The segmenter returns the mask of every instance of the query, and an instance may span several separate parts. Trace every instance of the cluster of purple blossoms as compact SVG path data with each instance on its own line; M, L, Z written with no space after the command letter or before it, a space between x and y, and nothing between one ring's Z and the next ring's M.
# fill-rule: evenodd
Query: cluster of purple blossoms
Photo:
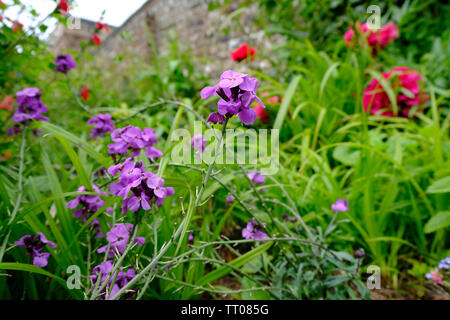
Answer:
M165 181L154 173L146 171L142 161L134 162L132 158L127 158L124 163L113 166L108 169L108 173L113 176L116 176L120 171L119 182L111 183L110 192L113 194L123 198L122 213L125 214L128 209L136 213L141 208L145 210L150 210L151 206L150 204L154 201L157 206L161 207L168 196L174 195L174 189L171 187L164 187Z
M335 204L332 204L332 211L339 212L344 212L349 210L348 204L348 200L338 199L337 200Z
M26 248L26 254L33 257L33 264L39 267L43 267L47 266L50 253L46 252L41 252L43 248L47 245L53 248L56 248L56 244L48 240L43 233L39 232L35 235L26 235L21 238L15 242L15 245Z
M98 114L98 116L96 117L92 117L92 118L88 120L87 124L90 125L95 125L92 129L91 134L88 136L91 138L96 138L100 136L104 136L106 133L111 132L114 130L114 123L110 114Z
M282 214L282 219L283 217L284 221L289 222L296 222L297 220L297 218L293 217L292 217L288 214Z
M450 268L450 257L448 257L444 259L439 262L438 267L440 269L444 269L449 270Z
M163 153L152 145L157 143L156 133L152 129L148 128L142 130L138 127L130 126L114 130L111 134L111 138L114 143L108 145L109 155L113 156L113 158L117 155L126 155L131 150L131 157L136 157L140 155L142 149L145 149L145 155L152 161L161 157Z
M213 95L221 97L218 103L218 111L209 115L207 121L216 124L218 123L222 124L225 118L230 118L237 114L241 122L247 125L253 124L256 118L256 112L250 107L255 100L264 108L265 108L264 104L256 94L259 81L255 78L249 78L247 74L235 72L231 70L226 70L221 76L218 85L205 87L201 92L201 99L207 99Z
M17 97L16 101L19 107L16 109L11 121L20 123L26 126L28 126L30 122L34 120L38 120L49 121L48 118L41 115L49 111L41 99L42 92L35 88L27 88L17 93ZM8 135L16 134L21 132L19 124L15 124L13 127L8 130Z
M92 291L96 286L101 287L109 277L108 285L104 288L99 296L99 299L108 299L116 295L119 291L124 286L135 277L135 271L132 267L125 272L121 266L120 270L110 277L110 275L114 267L113 261L108 260L96 266L93 269L92 275L89 276L93 284ZM111 290L109 296L107 296L107 291ZM131 293L134 294L134 292Z
M250 180L251 180L253 184L265 184L266 180L266 178L263 174L256 172L251 172L247 175Z
M266 223L262 223L261 222L262 226L254 219L253 219L248 222L247 227L242 230L242 235L245 239L249 240L254 239L266 239L268 238L267 234L261 231L261 229L266 227Z
M205 140L203 135L201 134L195 134L191 140L191 145L194 150L198 152L204 152L206 147L207 142Z
M108 258L114 258L115 254L119 255L119 256L123 254L126 248L129 239L133 230L133 225L129 223L121 223L116 225L107 233L106 238L110 245L110 250L108 254ZM141 237L136 237L134 241L134 245L143 245L145 242L145 238ZM107 251L108 245L105 245L97 250L98 253L102 253Z
M226 199L226 206L228 206L232 204L236 198L233 195L229 194Z
M82 218L83 223L84 223L105 204L105 201L100 198L100 196L92 195L79 195L74 199L67 203L67 208L72 209L78 208L74 213L74 218ZM92 225L94 230L96 230L95 238L103 238L104 236L101 231L99 222L96 217L90 224ZM92 187L96 193L107 196L107 193L101 191L96 185L92 184ZM80 192L86 192L85 186L80 186L77 191ZM111 212L112 208L110 207L106 209L106 212Z
M72 57L68 54L58 54L54 62L56 66L53 71L60 72L66 74L69 70L74 69L77 65L77 64Z

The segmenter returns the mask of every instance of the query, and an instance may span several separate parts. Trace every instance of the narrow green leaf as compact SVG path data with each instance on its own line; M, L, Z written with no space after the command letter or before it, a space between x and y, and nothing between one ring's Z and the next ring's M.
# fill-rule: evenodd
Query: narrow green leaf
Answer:
M284 99L281 105L279 110L274 124L273 129L279 129L281 128L283 123L292 99L301 77L302 76L298 75L293 78L288 87L284 95Z
M251 261L256 257L260 255L269 249L273 243L272 241L262 245L243 255L235 259L229 263L232 267L239 268L245 264ZM233 268L227 266L223 266L207 274L200 279L195 285L202 286L211 283L233 271Z
M426 192L429 193L446 193L450 192L450 176L448 176L444 178L436 181L431 184L428 188Z
M434 232L441 229L446 228L450 225L450 211L441 211L443 212L439 212L428 221L425 225L424 229L425 233L429 233Z
M88 191L93 191L92 186L92 184L86 171L78 156L74 150L67 141L67 140L57 134L53 135L57 138L65 150L72 162L76 170L81 183L86 189Z

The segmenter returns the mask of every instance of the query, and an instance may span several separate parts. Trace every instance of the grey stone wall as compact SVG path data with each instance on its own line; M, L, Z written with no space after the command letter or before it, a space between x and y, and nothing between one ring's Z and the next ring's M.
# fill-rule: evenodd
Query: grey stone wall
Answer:
M261 33L251 31L251 22L257 12L255 4L242 10L237 10L239 0L233 1L231 5L227 7L227 11L218 10L208 11L209 0L149 0L119 28L106 39L102 46L101 54L109 58L131 51L140 55L144 58L153 53L149 42L149 30L159 51L167 50L171 37L177 36L179 46L183 49L189 49L195 57L202 57L213 60L209 63L200 63L206 72L211 74L232 66L233 62L230 58L231 51L244 42L256 43L262 39ZM230 33L225 34L224 29Z
M105 37L103 43L96 53L99 63L106 63L111 59L121 54L130 57L137 57L149 61L148 59L153 52L150 39L152 39L158 51L162 52L167 49L171 43L170 39L177 38L177 44L181 50L190 50L196 59L198 68L202 68L204 72L212 76L222 71L233 67L236 63L230 59L231 52L244 42L254 45L257 49L269 46L274 40L263 42L264 34L256 29L252 23L258 12L256 3L252 5L239 9L239 3L243 0L232 0L230 5L209 11L208 6L211 0L149 0L120 27L112 30L110 34ZM89 41L93 32L92 28L87 21L81 31L75 32L71 30L56 30L53 43L57 49L79 47L79 41Z

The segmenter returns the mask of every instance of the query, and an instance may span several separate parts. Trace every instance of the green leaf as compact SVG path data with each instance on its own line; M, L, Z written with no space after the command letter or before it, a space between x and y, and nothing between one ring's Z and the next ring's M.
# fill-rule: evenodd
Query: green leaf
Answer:
M47 122L41 121L40 125L43 130L51 134L56 134L65 139L71 143L79 146L84 150L94 159L101 163L104 167L109 168L111 164L111 160L107 158L102 154L98 152L92 147L89 144L89 143L78 137L57 126Z
M425 225L424 229L425 233L429 233L434 232L443 228L450 226L450 211L441 211L443 212L439 212L428 221Z
M347 165L352 166L356 165L358 160L360 156L360 152L357 148L353 148L350 146L344 145L340 145L335 148L333 152L333 158Z
M284 95L284 99L281 105L274 124L273 129L279 129L281 128L291 102L298 84L301 77L302 76L298 75L293 78L288 87Z
M64 286L66 286L66 281L63 279L49 272L48 272L41 268L33 265L17 263L0 263L0 270L15 270L29 272L40 274L45 276L50 277L56 280Z
M427 193L446 193L450 192L450 176L448 176L444 178L436 181L432 183L433 184L429 186L427 190Z
M234 269L231 267L238 268L251 261L256 257L262 254L269 249L273 242L273 241L266 243L239 257L229 263L230 266L225 265L207 274L198 281L195 285L202 286L211 283L224 276L230 273Z
M60 136L56 134L54 136L59 140L66 152L70 158L76 170L81 183L86 189L88 191L93 191L92 186L92 184L86 171L78 156L74 150L66 140Z

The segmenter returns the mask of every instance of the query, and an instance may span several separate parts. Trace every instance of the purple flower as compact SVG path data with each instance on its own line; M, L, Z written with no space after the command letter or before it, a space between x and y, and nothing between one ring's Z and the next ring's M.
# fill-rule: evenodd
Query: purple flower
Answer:
M232 205L231 204L235 199L235 197L234 196L230 194L230 195L227 196L226 201L226 206Z
M248 75L246 74L235 72L231 70L227 70L221 75L219 84L217 85L221 88L231 88L236 87L243 83L245 79L246 79Z
M132 158L140 155L142 149L145 149L145 153L149 160L153 162L156 159L160 158L163 154L161 151L152 146L153 144L157 143L156 133L152 129L148 128L142 130L138 127L128 126L124 128L114 130L111 134L113 144L108 145L109 155L114 157L117 155L126 155L130 150Z
M110 277L111 272L114 268L113 261L107 260L99 265L95 266L92 271L92 275L89 276L93 285L92 292L95 286L101 287L110 276L108 284L100 294L98 299L108 299L116 295L119 291L124 286L135 277L135 269L131 268L124 272L122 267L120 267L120 271L116 271L116 273ZM106 295L111 287L110 295L106 297ZM112 284L115 278L115 285Z
M92 195L79 195L74 199L67 203L67 208L72 209L78 208L74 213L74 218L82 218L82 222L85 223L89 219L105 204L105 201L100 198L100 196ZM95 238L103 238L104 235L101 231L99 222L96 217L90 224L92 225L94 230L96 230ZM92 187L97 194L106 195L108 194L101 191L96 185L92 184ZM80 192L86 192L85 186L80 186L77 191ZM108 208L107 211L113 208Z
M26 248L26 254L33 257L33 264L39 267L43 267L47 266L50 253L41 252L43 248L47 245L53 248L56 248L56 244L48 240L42 232L39 232L35 235L26 235L21 238L15 242L15 245Z
M332 211L339 211L344 212L349 210L348 205L348 204L347 200L338 199L335 204L332 204Z
M97 114L99 115L88 120L87 124L90 125L94 125L94 126L89 137L94 138L96 138L100 136L104 136L107 132L112 132L114 129L114 123L111 119L111 115L109 114Z
M121 224L116 224L114 228L109 231L106 236L107 241L112 245L109 252L108 257L113 258L115 255L115 253L119 255L123 254L125 250L129 240L131 231L133 230L133 225L129 223L119 223ZM141 237L136 237L134 243L134 244L141 245L145 244L145 238ZM107 251L108 245L105 245L97 250L98 253L102 253Z
M59 54L56 58L54 62L57 66L53 70L57 72L63 72L61 73L67 74L68 71L76 67L77 65L73 58L68 54Z
M194 239L195 239L193 232L190 232L188 236L188 244L191 245L194 243Z
M158 207L162 206L166 198L174 194L174 189L170 187L164 187L165 181L154 173L145 171L145 169L142 161L133 162L131 158L127 158L124 163L113 166L108 169L108 173L114 176L120 173L119 182L115 182L110 185L110 189L111 193L123 198L122 213L126 213L128 209L136 213L141 208L144 210L150 210L152 202L154 201Z
M225 119L224 116L220 115L218 112L214 112L210 114L207 119L207 122L210 122L214 124L218 124L216 123L222 124Z
M264 175L257 172L252 172L247 175L250 180L251 180L253 184L264 184L266 180L266 179Z
M249 78L247 74L235 72L231 70L227 70L221 75L219 83L214 86L205 87L201 92L201 98L206 99L214 95L219 96L218 111L209 115L207 122L218 123L222 123L225 117L230 118L235 115L238 115L241 122L247 125L253 124L256 118L256 112L250 107L255 100L264 108L266 107L256 94L259 81L255 78Z
M245 239L249 240L254 239L266 239L269 237L265 233L261 231L262 227L266 227L266 223L262 223L262 226L254 219L253 219L248 222L247 227L242 230L242 235Z
M191 145L193 148L195 150L199 152L204 152L206 145L207 144L202 134L196 134L198 135L194 135L194 136L191 140Z
M288 222L296 222L297 220L298 219L294 217L290 217L289 214L283 214L282 216L285 221Z
M17 97L16 101L19 107L16 109L11 121L23 124L23 125L28 126L30 122L34 120L38 120L49 121L48 118L41 115L49 111L41 99L41 92L36 88L27 88L17 93ZM8 134L10 135L19 133L21 130L19 125L15 124L13 127L8 130Z
M450 257L448 257L440 261L438 265L438 269L450 269Z

